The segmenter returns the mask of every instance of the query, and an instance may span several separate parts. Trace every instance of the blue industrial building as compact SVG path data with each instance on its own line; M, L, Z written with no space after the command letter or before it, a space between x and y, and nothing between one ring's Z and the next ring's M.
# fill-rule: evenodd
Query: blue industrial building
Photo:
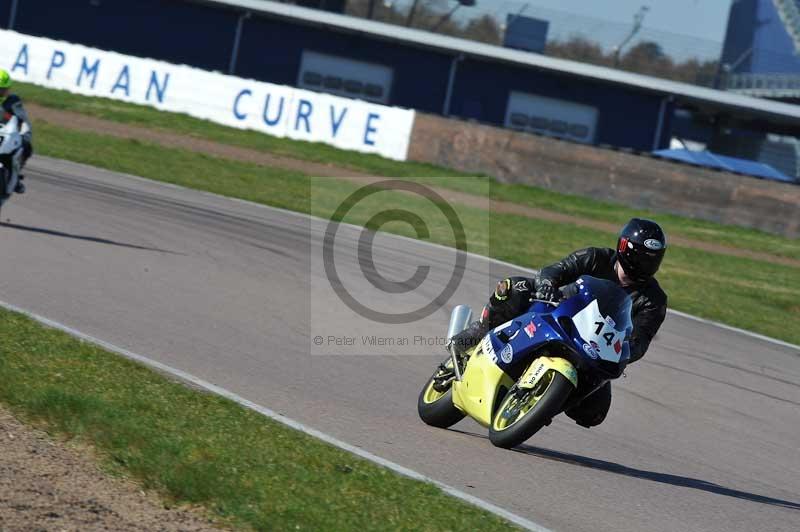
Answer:
M800 28L800 0L737 0L732 3L721 61L723 68L725 89L747 94L788 101L800 100Z
M698 135L719 139L723 130L800 136L800 109L789 105L550 57L317 10L258 0L19 0L0 0L0 25L23 33L53 38L142 57L148 57L263 81L300 87L568 139L572 141L646 152L669 147L674 125Z
M735 0L731 6L725 40L720 63L720 84L726 91L797 104L800 100L800 0ZM711 128L707 128L711 137L710 144L720 152L742 154L749 158L769 164L788 175L800 176L800 145L796 135L788 136L777 135L770 131L732 130L726 135L710 133Z

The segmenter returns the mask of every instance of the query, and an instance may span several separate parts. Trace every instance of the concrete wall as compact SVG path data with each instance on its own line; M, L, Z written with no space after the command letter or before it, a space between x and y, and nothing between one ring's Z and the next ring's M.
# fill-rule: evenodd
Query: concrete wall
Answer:
M669 162L640 155L603 149L477 124L417 113L409 150L409 159L495 176L502 181L528 184L545 187L558 191L626 204L635 207L683 215L729 224L751 227L792 237L800 237L800 186L769 181Z

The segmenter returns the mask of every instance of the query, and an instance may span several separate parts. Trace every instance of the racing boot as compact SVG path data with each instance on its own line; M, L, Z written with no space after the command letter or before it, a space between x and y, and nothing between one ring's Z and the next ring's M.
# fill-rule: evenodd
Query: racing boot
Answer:
M495 290L489 300L489 303L483 307L481 314L480 320L472 323L463 331L455 335L452 340L455 345L455 351L458 356L462 355L468 350L476 346L491 329L504 321L502 318L507 313L502 307L508 299L511 282L510 278L498 282Z

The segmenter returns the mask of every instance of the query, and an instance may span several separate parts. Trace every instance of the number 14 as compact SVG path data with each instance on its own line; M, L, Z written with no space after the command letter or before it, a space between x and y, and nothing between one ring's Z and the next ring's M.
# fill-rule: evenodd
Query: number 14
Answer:
M611 346L615 336L614 332L607 332L602 335L606 342L607 346ZM601 332L606 322L602 321L597 321L593 323L598 326L596 330L596 335L600 335Z

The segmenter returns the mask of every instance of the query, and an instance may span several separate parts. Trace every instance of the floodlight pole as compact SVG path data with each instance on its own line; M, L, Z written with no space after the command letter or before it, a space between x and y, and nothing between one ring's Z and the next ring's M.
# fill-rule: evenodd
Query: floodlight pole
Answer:
M430 31L434 32L438 30L445 22L449 20L454 13L461 7L462 3L457 3L448 13L441 17L439 21L432 27Z
M250 18L251 14L249 11L245 11L238 17L234 38L231 56L229 62L228 73L232 76L235 72L236 66L238 58L243 28L244 21Z
M414 0L411 8L407 17L406 24L405 24L408 28L412 25L419 1L420 0Z
M504 24L503 28L504 34L508 29L518 18L522 16L529 6L530 4L526 3L509 19Z
M735 71L741 64L744 61L752 54L755 47L751 46L746 50L732 63L724 63L720 60L718 63L713 84L713 89L720 89L723 82L723 73L727 83L727 78L731 73L735 73ZM722 87L723 91L724 87Z
M640 30L646 13L650 8L647 6L641 6L638 12L634 16L634 24L630 32L626 37L614 50L614 68L619 66L621 50Z
M18 5L18 0L12 0L11 5L9 17L8 30L14 30L15 21L17 13Z
M464 6L471 7L475 6L476 2L475 0L455 0L458 2L456 4L448 13L441 17L439 21L432 27L430 31L434 32L438 30L445 22L449 20L452 16L460 7Z

